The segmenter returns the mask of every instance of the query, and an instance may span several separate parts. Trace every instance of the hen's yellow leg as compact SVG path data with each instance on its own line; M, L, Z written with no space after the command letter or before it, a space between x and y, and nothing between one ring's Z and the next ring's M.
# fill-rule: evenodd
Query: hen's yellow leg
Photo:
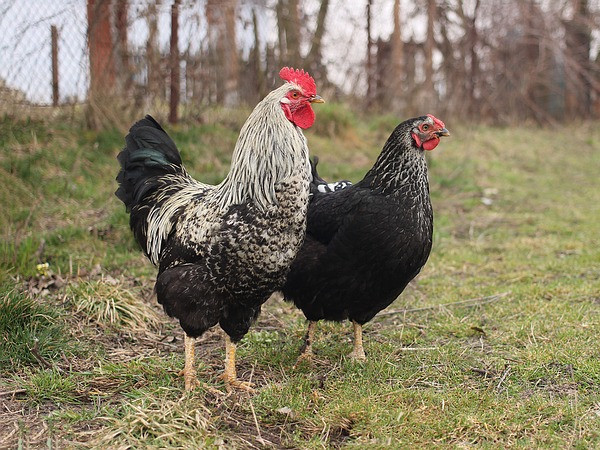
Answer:
M226 346L225 365L225 369L223 373L220 377L226 384L227 389L229 390L233 388L254 392L252 387L252 383L245 382L237 380L237 375L235 362L236 344L231 341L230 337L226 334Z
M363 346L362 331L362 325L358 324L357 322L353 321L354 339L354 345L353 350L349 355L352 359L360 361L366 360L366 357Z
M314 340L314 336L316 328L317 322L315 321L309 321L307 331L303 348L294 366L296 369L302 362L311 362L313 355L312 347Z

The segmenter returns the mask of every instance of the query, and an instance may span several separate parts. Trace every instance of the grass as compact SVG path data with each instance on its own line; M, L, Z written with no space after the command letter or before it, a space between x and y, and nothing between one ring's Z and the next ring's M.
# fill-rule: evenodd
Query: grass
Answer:
M62 352L68 352L67 335L64 322L60 316L62 312L58 309L40 302L20 292L3 286L0 290L0 363L3 373L12 369L21 368L39 363L39 359L46 360L57 359Z
M108 280L92 281L82 281L70 284L66 290L66 294L73 304L76 313L80 313L85 317L102 325L116 325L130 329L152 327L158 327L159 319L155 311L140 298L140 292L131 291L112 278Z
M238 347L238 375L257 384L255 395L228 394L218 379L224 355L222 337L218 331L206 332L198 346L199 375L204 384L191 394L185 393L178 373L184 364L180 327L161 312L151 294L155 269L144 259L130 235L123 206L115 198L116 155L123 140L119 132L91 133L67 124L5 118L0 120L0 202L5 212L0 218L0 391L6 409L0 412L0 447L219 447L335 448L340 447L560 447L591 448L600 446L600 233L600 183L596 174L600 161L600 127L593 123L555 129L508 128L446 123L453 135L428 155L435 228L433 252L423 272L391 307L364 328L368 362L359 365L345 358L351 349L351 324L320 323L316 335L314 364L293 368L306 326L300 313L275 297L265 305L260 319ZM361 179L398 120L392 116L357 118L349 108L328 104L319 127L307 133L312 153L320 156L320 174L327 179ZM204 118L203 125L169 128L191 173L204 181L216 183L225 175L237 133L246 112L214 110Z

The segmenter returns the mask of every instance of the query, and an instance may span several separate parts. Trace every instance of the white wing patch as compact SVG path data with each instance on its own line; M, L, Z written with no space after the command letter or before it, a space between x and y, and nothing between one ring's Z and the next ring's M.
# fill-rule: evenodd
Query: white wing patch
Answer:
M322 193L326 193L333 192L340 190L341 190L352 185L352 183L348 180L342 180L342 181L325 184L319 184L317 187L318 191Z
M162 243L167 239L173 228L174 224L173 217L179 209L190 205L194 197L213 187L196 181L190 178L185 179L189 184L183 186L181 190L171 195L162 203L164 194L156 196L156 203L160 205L152 207L147 218L148 232L147 236L146 249L149 256L153 264L158 264L162 249Z

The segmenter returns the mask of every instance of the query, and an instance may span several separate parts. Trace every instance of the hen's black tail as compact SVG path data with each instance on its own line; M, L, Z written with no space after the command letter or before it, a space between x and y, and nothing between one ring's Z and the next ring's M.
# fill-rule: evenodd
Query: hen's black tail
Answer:
M162 175L179 173L183 173L182 160L175 144L158 123L149 115L133 125L126 137L126 146L117 156L121 169L116 179L119 185L115 194L126 206L128 212L147 195L154 191L158 186L157 177Z
M342 180L337 182L329 183L325 180L320 177L317 171L317 167L319 160L317 156L314 156L313 160L310 160L312 180L310 186L310 192L312 196L316 193L325 193L337 191L345 188L353 184L348 180Z

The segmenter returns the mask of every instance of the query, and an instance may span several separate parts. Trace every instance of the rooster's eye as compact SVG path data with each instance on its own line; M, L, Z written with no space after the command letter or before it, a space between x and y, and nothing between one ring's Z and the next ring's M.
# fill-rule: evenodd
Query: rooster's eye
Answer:
M291 98L297 99L299 97L299 93L297 91L293 91L295 92L292 92L291 96L293 97Z

